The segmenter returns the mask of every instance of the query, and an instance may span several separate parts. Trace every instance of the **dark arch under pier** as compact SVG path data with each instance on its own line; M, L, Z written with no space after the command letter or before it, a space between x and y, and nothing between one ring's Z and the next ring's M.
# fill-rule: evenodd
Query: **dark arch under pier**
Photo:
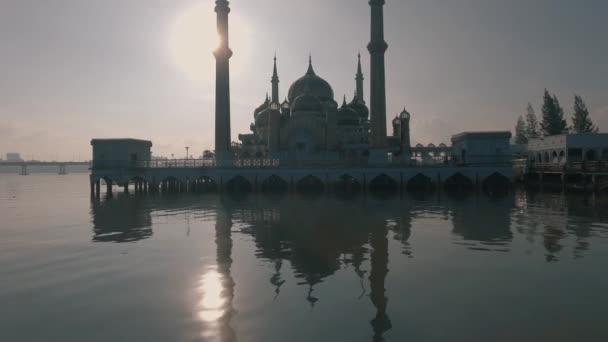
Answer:
M399 188L399 184L392 178L385 174L383 174L376 177L370 181L369 186L369 191L373 193L382 194L390 194L398 192Z
M456 173L450 177L445 180L444 185L444 189L449 192L464 192L473 191L474 187L473 181L469 178L460 173Z
M422 174L418 174L412 178L407 182L406 187L409 192L431 191L435 191L435 185L430 177Z
M325 186L323 182L320 178L310 175L306 177L297 182L296 186L296 190L301 193L321 193L325 190Z
M253 191L253 187L251 183L245 178L242 176L235 176L226 183L226 190L230 192L241 193L249 193Z
M348 174L344 174L337 179L334 184L334 189L337 194L355 194L360 192L362 187L358 180L352 176Z
M286 193L289 189L289 184L285 180L280 177L276 175L272 175L264 180L261 185L261 191L265 193Z

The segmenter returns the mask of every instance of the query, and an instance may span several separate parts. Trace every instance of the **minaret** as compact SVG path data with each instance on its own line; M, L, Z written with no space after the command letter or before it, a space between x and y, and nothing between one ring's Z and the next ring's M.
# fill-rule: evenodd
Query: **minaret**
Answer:
M216 0L215 12L217 13L217 31L219 39L219 44L213 53L216 59L216 87L215 122L215 144L216 158L220 160L229 158L230 154L231 139L230 116L230 112L229 59L233 56L229 44L228 15L230 11L228 0Z
M360 101L365 104L364 95L363 85L364 77L362 72L361 61L361 56L359 52L358 57L358 62L356 78L356 92L355 97Z
M279 103L279 81L277 69L277 60L276 55L275 53L274 60L274 64L273 75L271 80L272 88L272 102L277 103Z
M370 60L371 64L370 71L370 102L371 142L373 147L380 148L386 147L387 143L386 124L386 104L385 81L385 55L388 45L384 39L384 31L383 8L385 4L385 0L370 0L369 2L371 9L371 40L367 47L370 54Z

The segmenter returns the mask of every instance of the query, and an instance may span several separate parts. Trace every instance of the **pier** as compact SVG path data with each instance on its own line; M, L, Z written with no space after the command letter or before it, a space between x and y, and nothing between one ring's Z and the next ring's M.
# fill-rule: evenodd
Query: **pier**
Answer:
M524 166L519 166L524 170L516 173L520 174L520 179L530 186L557 188L564 190L599 191L600 192L608 191L608 161L590 161L586 162L572 162L560 164L550 163L530 163Z
M301 165L297 161L286 162L275 159L233 160L230 166L217 166L213 160L194 159L134 162L112 162L94 163L90 173L91 194L100 195L103 180L107 193L111 193L114 185L122 188L126 192L132 191L137 192L227 192L351 192L379 190L384 191L408 191L442 189L472 190L477 189L506 189L515 181L512 163L464 165L436 164L432 165L406 165L399 163L376 165L356 165L334 162L308 162Z

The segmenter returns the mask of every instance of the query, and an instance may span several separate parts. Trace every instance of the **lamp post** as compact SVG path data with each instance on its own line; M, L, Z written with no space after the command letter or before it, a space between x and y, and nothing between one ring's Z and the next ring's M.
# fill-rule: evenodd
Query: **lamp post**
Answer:
M185 147L186 151L186 161L188 159L189 153L189 146L187 146Z

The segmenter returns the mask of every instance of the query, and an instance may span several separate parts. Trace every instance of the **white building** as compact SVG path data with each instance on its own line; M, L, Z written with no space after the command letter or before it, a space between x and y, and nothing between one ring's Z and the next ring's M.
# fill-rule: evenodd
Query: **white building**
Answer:
M452 136L452 147L453 159L459 164L490 164L503 163L511 161L512 155L510 145L510 140L512 136L511 132L507 131L488 131L484 132L465 132Z
M562 164L568 162L599 161L608 161L608 134L604 133L590 134L566 134L551 136L530 140L528 144L528 160L535 163L554 164Z

